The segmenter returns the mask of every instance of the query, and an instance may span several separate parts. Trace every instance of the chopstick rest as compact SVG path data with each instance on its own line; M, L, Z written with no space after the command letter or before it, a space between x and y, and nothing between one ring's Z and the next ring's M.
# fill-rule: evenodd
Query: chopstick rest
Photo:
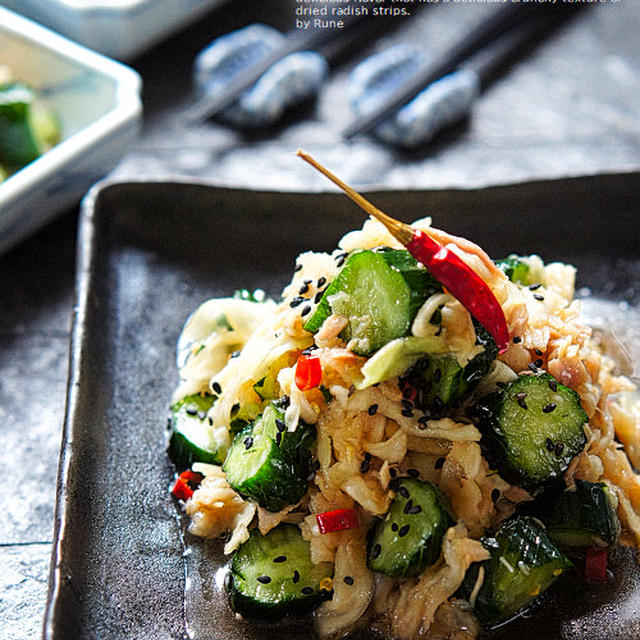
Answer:
M440 131L467 116L480 91L480 78L471 70L460 70L447 75L431 84L397 112L374 128L374 135L389 144L409 149L424 145ZM393 93L412 79L427 62L426 56L411 44L400 44L372 56L355 67L349 79L350 102L356 116L365 116L379 109Z
M234 103L220 112L217 116L220 120L238 127L254 129L271 125L279 121L288 110L298 104L315 97L328 73L328 64L322 55L311 51L290 53L276 62L263 73L255 84L236 99ZM219 37L199 53L194 62L194 81L201 97L214 98L223 93L226 88L262 60L283 46L286 37L274 28L261 24L254 24Z

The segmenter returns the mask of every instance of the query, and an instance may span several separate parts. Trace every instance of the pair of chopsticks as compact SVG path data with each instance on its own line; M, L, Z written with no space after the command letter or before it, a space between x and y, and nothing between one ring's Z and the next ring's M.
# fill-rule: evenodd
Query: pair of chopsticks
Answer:
M476 72L483 86L500 67L505 65L521 49L550 30L575 13L584 3L549 5L509 3L495 12L470 31L464 34L434 62L425 66L407 83L375 110L351 123L343 132L343 136L348 139L371 130L377 125L392 116L431 84L444 76L464 68Z
M295 52L319 49L326 46L330 47L325 57L330 57L338 54L342 47L342 41L355 37L367 16L347 16L340 18L344 24L343 28L339 30L332 28L294 29L285 34L285 40L282 46L274 51L240 78L229 84L225 91L214 97L205 97L188 110L184 116L187 122L194 123L203 121L215 115L229 106L245 91L252 87L271 66L283 58ZM331 42L338 45L331 48Z

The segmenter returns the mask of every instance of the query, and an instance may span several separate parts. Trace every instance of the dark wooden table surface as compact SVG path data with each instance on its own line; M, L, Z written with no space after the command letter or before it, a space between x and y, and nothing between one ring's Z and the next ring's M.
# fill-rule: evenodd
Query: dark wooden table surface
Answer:
M345 86L348 73L358 59L401 40L409 40L436 53L456 34L494 8L483 3L429 5L409 21L392 23L377 41L369 39L340 62L316 104L299 111L283 127L259 134L240 134L214 122L186 128L179 117L194 98L190 75L194 55L216 35L259 19L284 29L292 27L293 15L288 0L237 0L210 13L203 20L129 63L143 76L144 125L140 142L126 156L112 175L121 179L177 175L206 177L219 184L248 188L303 191L328 189L325 182L293 156L297 147L304 146L348 180L363 188L403 189L483 186L566 176L631 172L640 169L640 4L633 0L600 3L581 12L569 25L497 78L482 98L469 121L445 133L427 148L410 154L395 152L366 138L345 144L339 133L350 118ZM60 436L64 413L70 321L74 298L76 208L0 258L0 467L4 477L0 494L0 638L20 640L39 637L46 598Z

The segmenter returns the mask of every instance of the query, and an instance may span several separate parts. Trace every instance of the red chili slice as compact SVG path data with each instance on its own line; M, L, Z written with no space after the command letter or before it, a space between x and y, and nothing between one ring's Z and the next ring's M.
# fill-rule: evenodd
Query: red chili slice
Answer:
M503 310L488 285L463 261L454 253L431 238L421 230L415 230L412 239L406 246L413 257L426 266L430 273L446 287L451 293L487 330L493 337L500 352L503 353L509 347L509 333Z
M175 484L172 490L172 494L178 499L186 501L188 499L193 495L194 491L200 484L203 478L202 474L188 470L181 473L177 479Z
M322 534L350 529L356 529L360 527L356 512L352 509L339 509L316 515L316 518L321 535Z
M296 385L300 390L305 391L316 387L320 384L322 377L322 369L319 356L313 355L301 355L296 363L295 376L295 381Z
M594 582L606 582L607 578L607 548L589 548L586 552L585 568L584 575L585 579Z

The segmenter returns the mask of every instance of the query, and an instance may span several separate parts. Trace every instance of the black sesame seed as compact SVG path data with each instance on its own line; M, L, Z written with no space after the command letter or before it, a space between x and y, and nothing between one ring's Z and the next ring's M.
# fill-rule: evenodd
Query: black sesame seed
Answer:
M406 499L410 498L409 497L409 493L405 486L400 486L397 491L397 493Z
M290 404L290 397L287 395L283 395L280 399L280 404L282 408L287 408Z
M188 415L195 416L198 414L198 409L196 405L194 404L190 404L186 406L185 410Z
M369 462L370 462L372 458L372 454L368 453L370 452L365 452L364 457L365 460Z
M286 562L287 558L285 555L282 555L275 557L273 560L274 563L281 563Z
M527 397L527 392L519 392L517 393L516 394L516 398L521 399L523 399Z
M523 339L519 336L514 336L512 340L513 343L515 344L519 344L522 340Z
M381 550L381 546L378 542L373 548L372 553L372 557L375 559L379 557L382 549Z
M262 575L257 578L257 581L263 584L269 584L271 581L271 577L270 577L266 575Z
M370 463L366 460L362 462L360 466L360 471L363 475L364 474L368 472L370 467Z
M389 469L389 473L392 478L394 478L397 476L397 472L396 468L393 467Z
M398 524L395 522L394 521L391 525L391 529L393 532L397 532L399 528Z
M309 285L305 283L299 288L298 292L301 296L309 291Z
M500 495L500 490L496 488L494 488L491 493L491 498L494 503L499 499Z
M376 414L378 409L378 404L373 404L369 406L368 410L368 414L372 416Z
M311 284L312 283L312 279L306 279L302 281L304 282L303 283L307 285Z
M519 405L522 409L527 410L528 408L528 407L524 398L521 397L517 399L518 406Z
M410 400L404 399L402 399L401 402L402 405L405 409L413 411L412 410L414 409L414 405L413 404Z
M445 458L444 457L440 457L435 461L434 466L435 469L440 469L443 467L445 460Z
M564 445L562 442L558 442L555 447L555 456L559 458L562 454L564 449Z
M557 407L556 403L552 402L543 407L542 411L544 412L542 413L550 413L556 409Z
M544 296L540 294L534 294L533 297L536 300L540 301L544 301Z
M550 438L546 438L545 445L546 443L546 447L549 452L553 452L555 448L555 446L553 442Z
M317 281L317 287L320 288L325 284L327 280L326 279L324 276L321 276Z
M293 298L291 302L290 303L290 308L294 308L298 306L307 300L308 299L298 296L294 298Z
M423 425L431 418L430 414L426 413L417 419L419 424ZM422 427L425 428L424 426Z
M504 389L506 387L506 383L504 382L499 381L495 383L499 388Z
M200 420L203 421L207 416L207 415L206 411L202 410L200 411L199 411L197 415Z
M406 524L400 528L398 532L398 536L401 537L402 537L406 536L409 531L410 526L407 524Z
M409 511L408 513L413 515L418 514L422 511L422 509L420 505L414 505Z
M413 503L411 499L409 499L406 503L404 508L403 511L404 514L408 514L412 508L413 507Z
M282 432L278 431L276 434L275 441L278 446L281 444L282 438Z
M314 298L314 303L317 304L319 303L322 298L324 294L324 290L322 290L317 292Z
M300 578L300 575L298 571L296 570L294 570L293 578L293 582L294 584L299 582Z
M286 430L286 426L284 422L280 419L276 418L275 423L276 429L277 427L278 432L283 432Z
M304 316L311 312L311 307L310 305L306 305L302 308L300 316Z
M305 595L309 595L313 594L314 591L312 587L306 586L308 587L304 587L301 589L301 593Z
M557 381L553 379L550 379L548 383L549 388L554 392L557 392Z
M208 419L208 424L211 426L213 426L213 420L210 416Z
M303 267L303 265L298 263L296 263L294 268L294 272L296 272L300 271Z
M343 256L337 260L336 266L339 268L343 266L345 261L345 257Z
M246 450L250 449L253 444L253 439L250 435L243 440L243 441Z
M345 576L343 579L344 583L345 583L350 586L354 584L354 580L353 577L349 576Z
M544 355L543 354L542 350L538 349L535 349L534 351L536 355L540 356Z
M407 473L410 477L415 478L419 477L420 474L418 469L413 468L409 468L408 470L407 468Z
M530 363L528 366L529 369L534 373L538 373L538 368L534 363Z
M222 393L222 389L219 383L217 382L213 382L212 386L212 390L217 394L221 394Z
M410 409L403 409L401 412L401 414L405 417L411 418L414 415L412 410Z
M231 353L230 358L236 358L241 355L241 350L236 350Z
M543 363L543 360L541 359L536 359L533 364L537 367L542 367Z
M541 287L541 283L537 283L529 285L529 289L532 291L534 291L540 288Z

